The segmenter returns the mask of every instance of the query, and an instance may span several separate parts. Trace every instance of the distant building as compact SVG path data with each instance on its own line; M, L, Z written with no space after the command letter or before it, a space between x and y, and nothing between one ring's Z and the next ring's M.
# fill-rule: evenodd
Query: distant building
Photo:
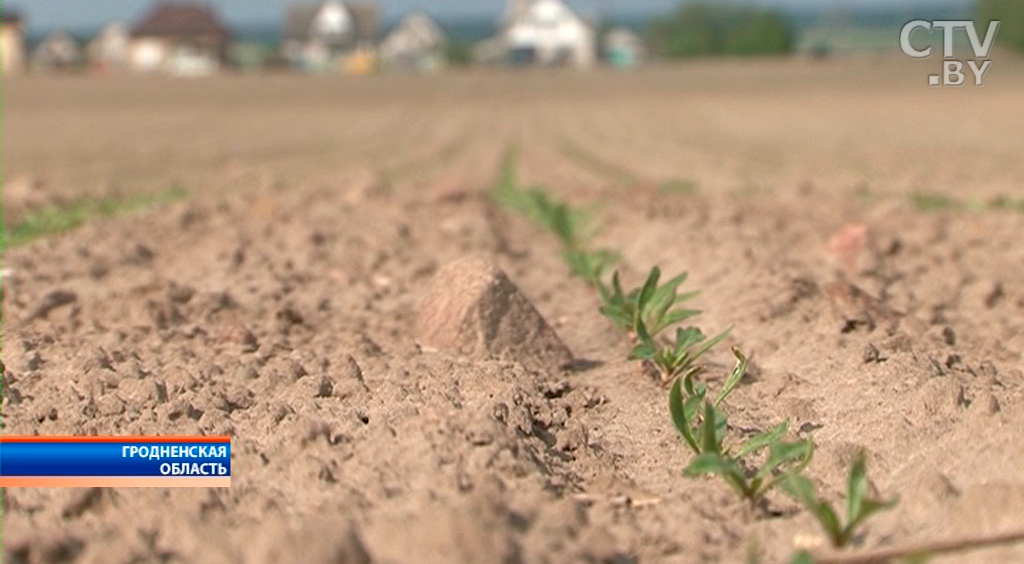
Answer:
M33 71L60 71L78 68L83 61L82 50L77 41L68 33L62 30L56 30L48 34L32 53L29 62Z
M562 65L584 67L592 65L596 57L595 27L568 7L562 0L511 0L508 5L499 23L499 33L497 38L489 40L478 51L478 58L483 59L493 51L495 44L502 44L506 60L516 65Z
M602 42L604 58L611 66L618 68L627 68L632 67L642 62L646 56L646 47L641 37L631 30L623 26L609 30L605 35Z
M171 2L161 2L154 6L132 29L129 62L134 70L145 72L161 71L181 76L199 76L216 72L227 59L232 35L209 5Z
M368 65L372 66L373 50L378 31L378 17L376 5L367 3L346 3L334 0L324 2L291 5L286 15L281 54L296 68L309 72L345 71L352 72L363 72Z
M25 67L25 44L23 26L23 22L20 16L8 10L3 10L0 26L0 55L2 55L2 72L5 77L22 73Z
M384 39L379 50L381 64L387 69L424 71L435 70L444 64L447 39L442 29L424 12L414 12L405 17Z
M90 67L95 72L104 73L124 70L128 67L130 52L131 39L128 28L122 22L113 22L103 27L99 33L88 43L86 50Z

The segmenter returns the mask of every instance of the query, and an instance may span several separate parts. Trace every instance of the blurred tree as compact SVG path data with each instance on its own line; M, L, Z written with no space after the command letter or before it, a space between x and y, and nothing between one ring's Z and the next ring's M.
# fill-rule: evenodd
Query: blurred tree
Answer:
M703 3L684 5L668 17L655 20L650 28L650 42L656 53L669 57L686 57L720 52L721 47L716 42L720 35L715 28L716 24L712 17L712 9Z
M456 40L449 40L445 46L445 58L452 66L462 66L469 65L472 61L472 43L466 41Z
M978 32L982 36L988 28L989 22L995 20L1001 22L996 38L997 43L1010 48L1024 50L1024 3L1019 0L977 0L978 18L979 27Z
M782 15L777 12L765 10L757 10L752 13L735 27L730 30L726 44L725 52L729 54L748 55L787 53L793 49L794 43L793 34L788 23Z
M707 55L753 55L789 53L794 47L794 36L791 25L778 10L749 7L714 5L701 1L693 3L686 3L669 16L655 20L649 30L650 43L656 53L666 57L685 57Z

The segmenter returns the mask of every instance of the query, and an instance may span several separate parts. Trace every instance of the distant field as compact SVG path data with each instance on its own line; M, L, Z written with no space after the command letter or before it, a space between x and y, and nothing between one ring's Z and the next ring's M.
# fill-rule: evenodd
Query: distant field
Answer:
M844 508L847 470L863 451L877 495L901 501L861 527L851 552L1024 531L1024 454L1019 447L1024 421L1024 107L1024 61L999 55L983 88L936 89L925 85L938 64L888 56L783 61L704 60L627 72L494 71L417 76L321 77L217 77L199 80L25 76L5 82L3 433L7 434L227 434L233 438L231 489L8 489L3 496L4 562L99 564L340 562L449 564L574 562L630 564L749 562L787 564L797 548L827 549L826 540L809 513L775 489L759 504L746 503L723 480L682 475L695 458L669 417L668 393L632 359L629 334L600 313L601 294L571 274L556 236L517 215L514 196L590 210L600 229L585 244L613 251L628 292L656 265L667 278L687 271L695 324L708 336L732 328L726 340L708 352L700 381L717 391L734 363L729 346L748 354L750 367L727 402L731 446L789 420L787 439L813 440L817 449L805 472L823 498ZM462 303L484 286L499 297L466 305L470 339L502 338L507 347L491 354L423 343L423 303ZM935 559L936 563L1024 562L1019 544ZM447 264L470 255L495 261L509 280L476 271L436 281ZM476 330L476 320L514 309L498 324ZM540 345L524 336L538 335L537 311L550 327ZM549 213L556 233L578 215ZM555 355L575 362L533 366Z
M565 140L649 178L690 176L706 189L727 190L751 182L770 185L803 175L821 175L838 186L868 180L898 191L921 185L938 190L998 190L1020 176L1017 136L1022 124L1016 101L1024 76L1020 61L997 59L984 89L940 90L926 88L926 76L938 70L934 62L858 58L823 62L698 62L626 73L479 72L421 77L221 77L198 81L153 79L30 76L8 82L6 96L7 178L25 174L45 178L51 191L62 194L102 194L114 189L131 191L229 184L230 171L299 180L332 173L352 163L401 168L404 161L420 159L433 148L462 139L461 150L472 148L474 139L496 144L519 142L544 147ZM950 170L949 155L956 155L963 165Z

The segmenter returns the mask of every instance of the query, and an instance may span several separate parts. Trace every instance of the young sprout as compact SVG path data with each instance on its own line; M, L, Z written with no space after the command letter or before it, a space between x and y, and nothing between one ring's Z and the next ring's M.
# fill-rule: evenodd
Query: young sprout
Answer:
M598 289L602 288L601 279L608 268L620 259L618 253L605 249L600 249L592 251L588 251L575 248L569 248L564 251L564 257L569 266L572 275L582 278Z
M697 296L699 292L692 292L684 294L677 294L677 289L686 279L689 274L685 272L671 279L662 286L658 286L660 274L660 269L655 266L651 270L647 279L636 297L636 304L637 322L643 322L651 335L657 335L666 328L700 313L696 310L675 309L676 305Z
M636 327L639 343L630 354L629 359L649 362L658 371L662 384L666 385L679 375L696 374L701 368L695 364L697 359L722 340L729 334L730 329L706 341L703 333L697 327L677 328L675 342L664 346L659 346L650 335L642 318L637 320Z
M601 295L603 304L598 311L608 318L621 330L632 335L635 316L635 291L627 295L623 291L619 279L619 274L616 270L613 274L610 288L601 282L597 287Z
M876 513L894 507L898 502L898 496L887 500L881 500L869 496L869 486L864 451L859 451L850 470L847 487L847 503L845 524L841 521L838 513L831 504L819 498L809 479L794 472L787 475L781 485L782 489L793 497L810 511L824 531L835 548L846 547L855 537L859 528L867 518Z
M611 289L599 284L604 304L599 311L636 340L639 336L639 326L641 322L650 336L657 336L663 329L701 313L696 310L676 309L677 304L697 296L697 292L678 294L678 287L687 279L687 273L680 274L659 287L660 270L656 265L651 270L643 286L628 293L623 292L617 271L612 276Z
M788 473L799 473L807 466L813 454L813 444L806 440L787 442L781 441L788 429L788 421L754 437L741 446L734 454L723 450L720 444L713 451L706 448L713 443L705 443L704 451L694 459L684 472L688 476L711 474L719 475L744 498L753 503L760 499L770 490L781 482ZM744 456L768 449L767 459L761 466L749 471L743 463ZM707 407L705 417L704 426L715 427L714 409Z
M582 213L572 209L567 203L554 201L542 187L532 187L526 193L528 205L525 213L540 225L555 235L564 247L575 248L580 244L579 236L582 219Z
M706 384L693 382L693 377L699 370L693 370L676 379L671 388L669 396L670 410L674 425L697 456L683 472L688 476L718 474L744 498L754 503L775 486L789 473L799 473L809 463L813 453L813 444L806 440L786 442L782 440L788 430L788 421L780 424L747 440L734 450L726 446L725 441L728 429L726 417L720 406L727 396L736 388L745 372L749 360L738 350L733 348L738 363L713 401L707 398ZM765 462L758 468L749 471L744 459L766 449L768 453Z

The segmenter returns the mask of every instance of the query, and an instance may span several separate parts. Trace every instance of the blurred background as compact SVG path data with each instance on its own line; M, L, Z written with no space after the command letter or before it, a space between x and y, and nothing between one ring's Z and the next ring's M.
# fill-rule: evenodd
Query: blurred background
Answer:
M779 0L775 1L557 0L292 2L285 0L136 1L33 0L3 6L4 142L4 214L9 245L64 231L89 219L196 196L246 193L268 186L331 186L347 190L369 176L413 188L395 194L456 193L488 187L501 170L501 155L517 149L523 180L602 200L614 189L642 185L719 194L773 194L810 183L863 201L910 193L994 198L1021 190L1020 133L1024 120L1019 102L1024 74L1024 2L1013 0ZM1002 21L983 87L945 88L928 88L929 76L941 71L942 57L915 61L900 51L900 29L914 19L977 20L982 37L991 19ZM916 30L915 47L940 46L942 33ZM972 56L964 29L954 34L958 59Z
M999 43L1006 48L1024 49L1024 5L1014 0L775 0L726 2L662 0L498 0L419 3L406 0L296 3L285 0L211 0L204 2L35 0L3 6L3 69L6 76L27 72L158 72L191 76L222 72L277 71L360 74L391 71L430 71L475 65L541 65L630 67L652 61L704 56L807 55L818 57L898 53L898 29L912 19L945 19L1002 20ZM933 40L921 32L917 42Z

